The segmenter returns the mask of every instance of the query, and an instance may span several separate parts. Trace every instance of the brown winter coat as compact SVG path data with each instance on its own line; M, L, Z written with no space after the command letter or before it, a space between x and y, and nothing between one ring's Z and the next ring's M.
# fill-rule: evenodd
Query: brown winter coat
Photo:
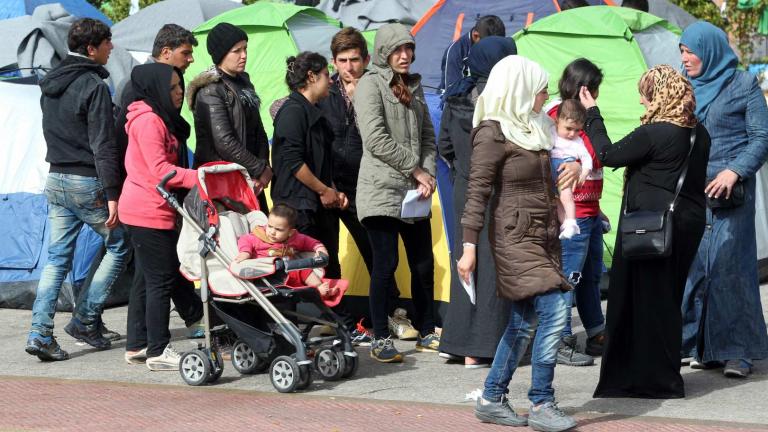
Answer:
M492 215L490 219L489 236L497 273L497 294L514 301L520 300L548 292L555 289L570 290L570 286L561 271L561 246L558 238L559 226L556 210L556 199L552 182L549 153L545 151L534 152L526 150L505 139L498 122L492 121L482 121L472 132L471 138L473 149L465 208L462 219L464 241L475 243L483 225L486 205L490 198Z

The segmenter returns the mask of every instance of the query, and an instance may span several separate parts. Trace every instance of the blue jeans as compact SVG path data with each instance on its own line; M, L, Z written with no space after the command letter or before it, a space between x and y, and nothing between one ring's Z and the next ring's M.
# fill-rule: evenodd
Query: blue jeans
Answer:
M521 358L525 352L532 336L535 332L532 353L532 381L528 396L533 405L554 401L554 391L552 384L556 362L557 349L559 345L561 333L565 324L567 307L565 294L558 289L544 294L516 302L512 302L510 320L497 348L491 368L484 385L483 398L489 401L498 402L508 391L509 384Z
M107 202L100 182L97 178L55 173L49 173L46 183L45 192L48 202L48 217L50 225L50 237L48 249L48 259L40 279L34 304L31 330L45 336L51 335L53 331L56 306L62 284L71 267L78 235L83 225L87 224L104 239L106 254L100 264L86 293L80 294L80 300L74 309L73 316L85 324L92 324L100 317L104 303L114 283L127 264L129 250L125 237L125 229L119 225L113 229L108 229L105 224L108 218Z
M570 239L561 239L563 272L574 286L574 290L565 293L567 305L572 306L574 297L579 311L579 315L586 330L587 336L591 337L603 331L605 327L605 319L602 311L599 286L603 269L603 241L602 222L599 216L594 216L576 219L581 232ZM563 337L572 336L571 318L572 314L571 307L567 307L567 322L562 333Z

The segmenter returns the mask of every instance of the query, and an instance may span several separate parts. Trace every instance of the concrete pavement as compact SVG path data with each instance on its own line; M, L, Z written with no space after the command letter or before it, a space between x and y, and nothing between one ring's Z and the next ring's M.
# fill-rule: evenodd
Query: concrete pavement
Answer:
M0 310L0 392L7 394L20 393L20 389L36 389L57 388L56 403L87 404L88 392L84 395L81 389L92 388L108 395L115 395L127 388L155 392L162 401L163 394L188 395L177 400L186 407L181 410L192 415L198 409L192 399L213 393L224 399L228 393L259 399L279 400L283 407L320 400L318 407L333 408L332 401L340 398L357 403L366 411L378 407L392 407L396 410L426 402L435 424L454 417L440 412L447 410L472 425L477 424L471 416L471 403L465 401L465 395L482 385L488 369L468 370L459 365L447 364L435 354L416 353L412 342L396 341L398 348L410 352L404 363L389 365L374 363L367 355L367 349L360 348L361 367L354 379L336 382L324 382L317 378L308 391L300 395L277 395L266 374L240 376L227 361L223 377L213 386L205 388L188 388L176 372L151 372L143 366L130 366L123 361L124 340L117 342L112 350L99 352L77 344L61 330L70 317L63 312L56 316L56 334L62 347L70 352L72 359L66 362L44 363L26 354L23 349L30 318L30 311ZM768 425L768 361L757 361L754 373L746 380L727 379L720 370L698 371L683 367L687 398L678 400L617 399L591 399L599 373L599 365L581 368L558 366L554 385L560 406L580 419L580 430L663 430L661 424L677 425L675 430L703 430L707 427L760 429L757 425ZM526 394L530 380L530 366L522 366L510 386L510 399L515 407L528 409ZM0 404L0 430L59 430L46 424L21 423L21 417L3 415L5 407ZM391 416L382 408L381 421L373 421L369 426L323 423L321 430L381 430ZM104 320L108 327L124 333L126 307L105 311ZM174 345L180 350L192 348L194 343L186 340L183 323L174 315L172 322ZM768 285L761 288L764 312L768 317ZM410 429L407 422L392 430L434 430L430 427ZM644 425L626 429L622 426L637 423ZM601 429L612 420L614 429ZM455 420L439 430L450 430ZM576 331L582 331L575 317ZM300 430L290 426L279 430Z

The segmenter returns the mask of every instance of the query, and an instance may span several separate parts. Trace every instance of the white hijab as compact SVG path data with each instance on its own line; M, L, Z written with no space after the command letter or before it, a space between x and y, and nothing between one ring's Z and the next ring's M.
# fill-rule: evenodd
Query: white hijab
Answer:
M499 122L505 138L522 148L531 151L550 150L553 144L550 129L553 123L544 110L538 113L533 112L535 97L548 85L548 74L543 68L533 61L518 55L510 55L499 61L491 71L486 85L482 93L478 98L473 118L473 128L486 119Z

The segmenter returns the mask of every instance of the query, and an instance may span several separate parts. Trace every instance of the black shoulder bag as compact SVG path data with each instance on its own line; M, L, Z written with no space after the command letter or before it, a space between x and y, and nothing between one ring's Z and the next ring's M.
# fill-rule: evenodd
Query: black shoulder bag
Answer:
M667 209L654 211L648 210L641 210L627 213L627 196L625 200L623 214L620 225L620 229L622 236L622 256L629 260L638 260L664 258L670 256L672 248L673 234L673 218L674 210L678 196L681 190L686 176L691 153L696 139L695 126L690 133L690 148L677 183L674 198Z

